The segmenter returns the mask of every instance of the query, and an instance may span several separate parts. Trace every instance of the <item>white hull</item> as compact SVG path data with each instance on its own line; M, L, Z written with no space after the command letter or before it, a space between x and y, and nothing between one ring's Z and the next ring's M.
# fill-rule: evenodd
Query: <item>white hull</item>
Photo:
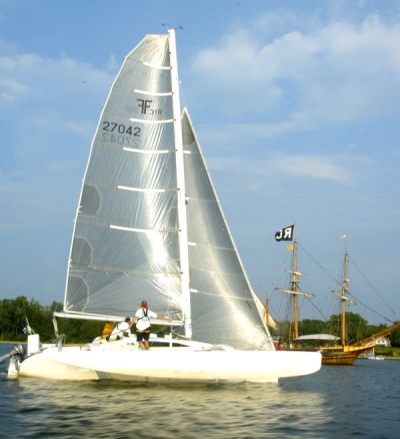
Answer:
M366 359L371 360L384 360L384 357L383 357L379 355L371 354L372 355L368 355L367 354Z
M319 370L321 366L321 357L320 353L280 351L252 351L220 350L198 351L187 348L157 348L147 351L127 348L115 349L107 349L95 348L91 350L82 350L78 347L64 347L61 352L55 347L50 347L42 352L33 355L24 360L20 365L19 376L64 380L98 380L102 379L125 380L148 382L250 382L277 382L279 378L311 374Z

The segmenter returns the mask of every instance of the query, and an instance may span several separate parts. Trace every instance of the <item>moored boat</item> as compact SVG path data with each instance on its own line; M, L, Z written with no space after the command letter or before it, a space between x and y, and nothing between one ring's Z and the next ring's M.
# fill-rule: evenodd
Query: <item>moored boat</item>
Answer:
M294 229L288 235L288 240L293 241L292 249L292 267L288 271L291 275L291 288L287 289L277 288L275 289L290 294L292 300L293 316L293 336L291 339L295 350L302 349L298 344L307 340L320 341L324 341L325 344L313 348L322 353L322 365L352 365L359 356L375 347L377 339L391 333L400 326L400 324L395 324L376 334L351 344L348 342L348 338L346 314L348 304L356 303L348 297L348 264L349 256L347 246L347 235L340 236L340 239L346 239L341 287L341 292L332 291L341 299L341 332L340 337L330 334L319 334L299 335L298 323L298 310L297 297L302 295L307 297L315 295L302 292L298 289L299 277L302 273L298 271L297 254L297 241L295 234L294 226L290 226ZM282 236L277 232L276 237Z
M352 365L359 355L375 346L375 341L367 342L361 341L355 344L349 344L348 339L346 313L348 304L355 304L355 302L348 297L348 285L349 281L348 276L348 262L349 258L347 246L347 235L342 235L340 239L346 239L343 268L343 272L340 292L332 291L341 299L341 334L340 343L321 350L323 359L322 364L339 365Z

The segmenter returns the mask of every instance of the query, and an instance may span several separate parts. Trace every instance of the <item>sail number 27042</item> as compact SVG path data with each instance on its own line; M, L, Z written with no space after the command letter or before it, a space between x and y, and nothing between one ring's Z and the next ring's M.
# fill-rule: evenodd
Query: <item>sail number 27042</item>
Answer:
M112 132L120 134L125 134L134 136L139 137L140 135L140 129L139 127L127 126L124 124L105 121L103 121L102 126L102 130L108 132Z
M120 146L129 147L138 147L140 142L141 128L129 125L107 121L103 121L102 124L101 137L101 141L105 143L112 144L116 144Z

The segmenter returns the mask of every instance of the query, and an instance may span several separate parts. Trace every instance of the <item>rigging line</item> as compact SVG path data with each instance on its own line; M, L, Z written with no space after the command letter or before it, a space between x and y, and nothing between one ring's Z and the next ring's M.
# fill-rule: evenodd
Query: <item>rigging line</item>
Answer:
M354 265L358 271L370 286L381 299L392 312L395 316L396 314L394 311L383 298L381 295L372 284L360 269L350 256L349 257L349 258Z
M325 315L323 314L322 310L319 309L313 302L310 298L306 296L306 300L308 300L310 304L314 307L323 318L326 322L327 320L327 319Z
M329 273L320 263L307 252L305 248L298 243L297 242L298 246L329 276L338 284L339 283L336 278ZM377 312L377 311L369 307L353 295L348 291L348 294L355 299L358 303L362 305L369 310L382 318L387 321L393 323L392 320L391 320ZM352 260L351 261L360 273L380 297L393 313L394 315L395 313L394 312L379 294L376 290L368 280L363 274L354 262L349 255L349 260Z
M307 296L303 296L303 298L309 302L313 308L315 308L318 312L323 318L326 322L327 320L327 319L325 315L323 313L315 304L311 298ZM298 291L304 293L300 287L298 287Z
M361 305L373 313L377 315L387 321L393 324L394 324L394 322L376 311L364 303L355 296L348 291L348 295L352 297L357 301L358 305Z
M298 247L300 247L315 263L330 277L333 281L337 283L337 279L330 273L327 270L327 269L320 264L302 245L297 242Z

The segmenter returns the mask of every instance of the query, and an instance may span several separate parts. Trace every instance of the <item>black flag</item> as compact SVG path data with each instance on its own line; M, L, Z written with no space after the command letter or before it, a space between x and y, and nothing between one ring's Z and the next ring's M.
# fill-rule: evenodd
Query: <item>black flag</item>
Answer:
M293 241L294 228L295 226L293 225L288 227L287 227L276 232L275 237L275 238L277 242L282 241Z

